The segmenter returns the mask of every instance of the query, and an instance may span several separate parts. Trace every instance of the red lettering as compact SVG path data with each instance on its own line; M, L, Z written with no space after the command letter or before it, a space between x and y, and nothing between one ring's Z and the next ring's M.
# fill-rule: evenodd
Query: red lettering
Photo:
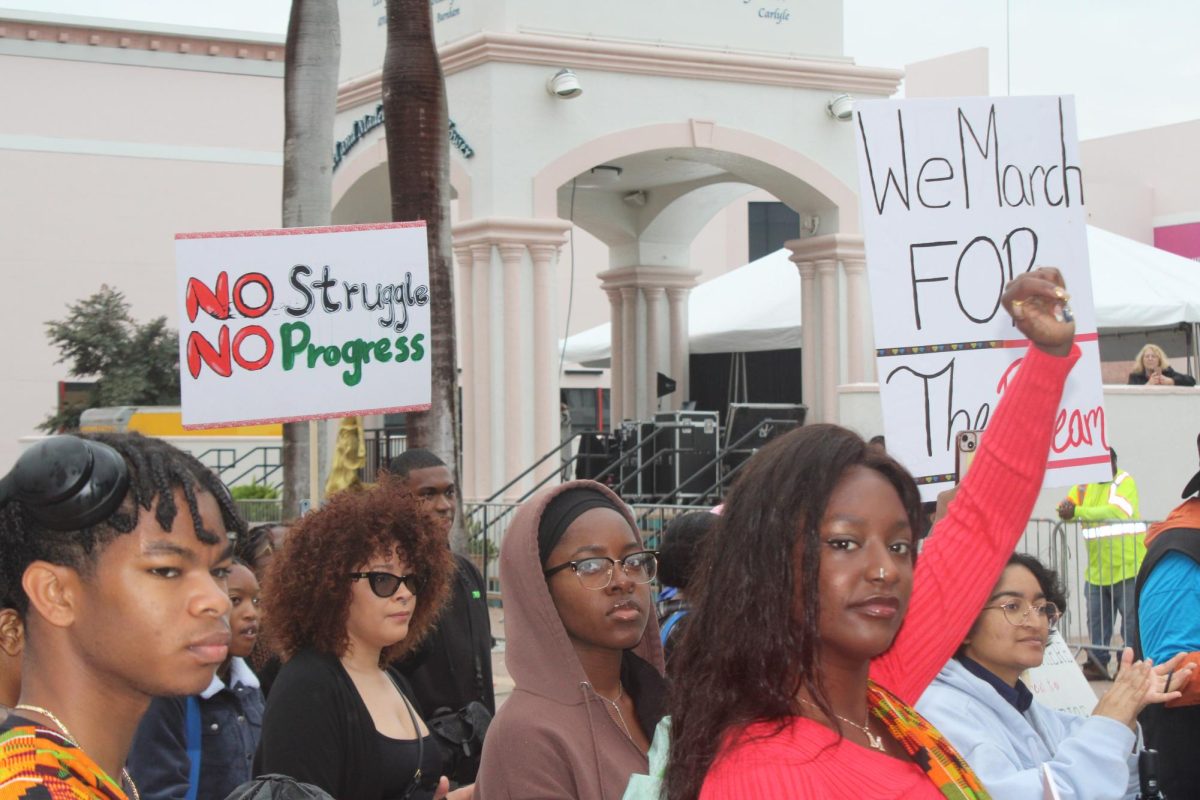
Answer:
M240 330L233 339L233 357L240 366L249 371L256 371L261 369L269 363L273 354L273 340L263 327L256 325L251 325ZM252 335L257 336L262 340L265 346L264 354L258 359L251 361L244 359L241 353L241 345L245 338Z
M273 303L273 288L271 283L265 275L256 272L242 275L234 285L233 301L237 311L245 317L250 318L260 317L270 309ZM245 303L243 297L244 288L249 284L258 284L265 293L265 298L261 305L252 308ZM223 272L221 277L226 277ZM220 289L220 282L217 287Z
M186 312L190 322L194 322L197 316L198 308L202 308L206 313L217 319L228 319L230 315L229 308L229 297L228 276L227 272L223 271L217 277L215 292L197 278L190 278L187 285L185 296Z
M1097 438L1104 449L1108 448L1106 436L1104 411L1102 406L1085 411L1081 409L1060 410L1056 418L1052 449L1056 453L1062 453L1072 448L1084 445L1092 445ZM1061 439L1065 429L1066 439Z
M218 345L215 349L199 332L194 331L188 336L187 355L188 370L193 378L197 378L200 372L201 364L206 364L217 374L223 377L229 377L232 371L231 366L231 352L229 331L227 326L223 326L218 337Z

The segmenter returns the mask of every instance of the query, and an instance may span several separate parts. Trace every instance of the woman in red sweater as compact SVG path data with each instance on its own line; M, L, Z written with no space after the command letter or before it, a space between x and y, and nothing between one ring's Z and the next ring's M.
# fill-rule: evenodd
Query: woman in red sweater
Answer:
M1059 271L1045 268L1018 277L1004 290L1003 305L1033 344L993 415L975 461L947 515L916 561L914 536L923 520L916 484L904 468L848 430L830 425L807 426L772 443L753 458L734 488L696 569L693 620L676 653L681 667L673 685L670 757L666 776L668 800L720 800L751 797L874 800L913 798L977 800L988 796L959 754L910 707L961 643L1020 536L1040 488L1062 387L1079 353Z

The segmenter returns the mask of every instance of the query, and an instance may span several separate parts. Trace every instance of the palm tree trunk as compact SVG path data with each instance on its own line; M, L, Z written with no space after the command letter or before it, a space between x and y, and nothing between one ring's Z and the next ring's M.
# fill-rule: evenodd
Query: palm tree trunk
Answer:
M458 403L455 325L449 205L450 195L447 103L443 75L432 33L432 12L429 0L387 0L387 42L382 75L382 83L393 221L426 220L429 251L432 357L432 403L430 411L407 415L408 446L429 448L462 475ZM455 528L451 535L451 547L458 552L466 552L466 537L461 525L462 510L460 499Z
M282 214L283 227L302 227L328 225L331 221L334 124L340 51L340 32L337 0L293 0L287 34L285 80L285 127ZM309 428L307 423L284 424L282 461L284 477L283 515L286 519L298 516L300 499L310 497Z

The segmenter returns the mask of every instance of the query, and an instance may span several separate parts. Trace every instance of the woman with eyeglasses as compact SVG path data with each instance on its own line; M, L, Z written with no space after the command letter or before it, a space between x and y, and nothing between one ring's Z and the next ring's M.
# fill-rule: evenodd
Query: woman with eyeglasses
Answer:
M340 800L424 800L446 797L447 781L441 775L441 754L412 700L406 682L389 664L415 646L429 631L447 597L454 567L442 528L396 480L385 476L376 488L360 492L342 492L294 526L268 569L264 594L267 629L286 659L267 703L254 774L282 774L319 787ZM456 800L472 796L469 786L448 795Z
M1014 554L955 657L948 662L915 707L946 736L970 764L995 800L1024 800L1042 795L1042 764L1049 764L1059 797L1086 800L1135 799L1139 786L1136 745L1137 716L1147 704L1169 700L1164 675L1173 670L1177 659L1154 668L1149 661L1134 661L1132 650L1127 647L1116 679L1088 717L1060 712L1038 703L1019 676L1026 670L1041 665L1047 643L1065 605L1065 592L1056 574L1030 555ZM1170 688L1179 689L1191 675L1191 665L1173 673Z
M527 800L531 798L576 798L580 800L618 800L633 773L648 771L647 750L666 701L662 656L650 587L657 570L656 555L645 548L629 508L604 486L590 481L578 481L541 491L518 509L500 547L500 578L505 601L506 665L516 687L489 728L476 787L480 800Z

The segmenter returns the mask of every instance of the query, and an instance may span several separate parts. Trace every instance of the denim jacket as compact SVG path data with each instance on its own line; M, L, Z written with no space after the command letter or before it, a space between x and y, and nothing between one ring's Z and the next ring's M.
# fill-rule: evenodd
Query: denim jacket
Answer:
M260 738L265 702L256 676L241 658L234 658L231 663L229 687L216 676L207 689L199 695L202 739L198 800L224 800L232 790L253 777L252 761ZM126 764L143 797L158 800L184 800L187 794L191 764L187 751L187 698L154 698L139 726Z

